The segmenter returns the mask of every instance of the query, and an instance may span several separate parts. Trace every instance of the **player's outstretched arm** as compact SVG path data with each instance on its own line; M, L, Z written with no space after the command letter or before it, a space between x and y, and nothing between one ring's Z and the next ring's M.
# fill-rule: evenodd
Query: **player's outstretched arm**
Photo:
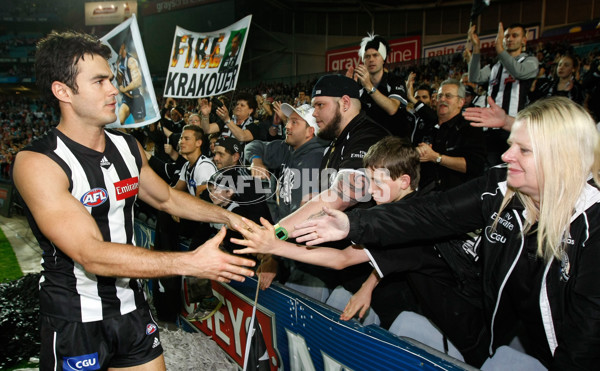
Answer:
M224 236L224 232L192 252L171 253L167 252L156 252L131 245L105 242L95 221L86 209L69 191L69 180L59 165L45 155L29 151L22 151L17 156L14 163L13 178L16 186L36 221L41 232L62 251L75 261L83 266L86 271L99 275L119 277L148 278L175 275L187 275L214 279L222 281L232 280L243 280L245 276L250 276L254 273L248 268L254 265L254 261L223 253L218 248L218 243Z

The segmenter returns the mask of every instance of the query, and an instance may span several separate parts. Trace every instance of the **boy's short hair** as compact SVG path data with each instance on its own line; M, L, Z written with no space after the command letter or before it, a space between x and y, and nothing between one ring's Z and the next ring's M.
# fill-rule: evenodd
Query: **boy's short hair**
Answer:
M420 177L420 156L417 150L409 140L393 136L389 136L382 139L370 147L367 153L363 159L363 166L366 168L384 168L388 170L391 178L394 180L405 174L411 177L411 189L417 189Z

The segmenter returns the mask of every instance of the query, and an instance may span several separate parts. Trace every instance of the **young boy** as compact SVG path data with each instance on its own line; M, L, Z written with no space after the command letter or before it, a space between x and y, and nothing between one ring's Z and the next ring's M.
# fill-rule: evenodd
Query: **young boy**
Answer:
M468 248L474 246L465 238L451 241L441 241L435 245L415 246L393 246L389 247L352 245L342 250L324 247L315 248L294 244L277 239L273 226L263 220L264 229L253 225L250 230L238 229L245 239L231 239L236 243L247 247L234 253L259 253L276 255L312 264L338 269L369 261L375 268L361 288L349 302L340 318L348 321L359 311L359 318L364 315L369 307L373 291L384 276L398 272L403 272L418 300L422 313L436 324L451 340L470 364L480 366L486 358L485 344L480 344L481 332L485 330L479 300L478 284L475 280L476 274L470 276L465 272L455 273L449 265L449 261L455 268L457 260L477 270L476 255ZM368 182L368 192L378 205L418 196L416 189L419 179L419 154L408 141L395 137L386 137L371 147L363 160ZM401 300L396 299L395 306L402 305ZM389 301L383 307L393 307Z

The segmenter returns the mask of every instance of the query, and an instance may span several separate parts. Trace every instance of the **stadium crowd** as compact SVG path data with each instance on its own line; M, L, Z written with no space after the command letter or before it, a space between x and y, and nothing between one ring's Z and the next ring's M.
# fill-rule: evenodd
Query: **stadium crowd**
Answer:
M44 134L49 128L58 124L56 112L39 98L23 95L0 96L0 112L2 140L0 157L2 165L2 177L8 178L8 170L16 152L31 140ZM536 56L540 63L539 74L536 80L535 86L545 85L557 81L556 69L562 56L566 55L573 56L575 67L573 73L574 82L578 85L584 84L584 76L591 75L588 80L593 80L593 70L598 67L600 51L596 50L579 56L571 45L563 42L546 44L540 43L529 49L529 53ZM435 96L440 83L444 80L450 78L461 80L464 74L468 72L468 66L463 55L457 54L450 56L429 58L408 64L389 67L392 74L405 81L412 71L417 76L413 86L427 86L430 93ZM226 100L231 101L236 93L243 92L258 96L266 96L265 105L269 106L276 102L293 104L300 92L310 95L317 78L308 81L300 82L293 85L278 82L272 83L259 83L255 87L243 89L225 95ZM577 103L584 104L595 113L596 120L600 121L598 114L597 101L589 102L590 97L598 95L597 81L587 81L587 88L582 91L583 100ZM197 112L198 108L196 100L183 98L178 104L187 112ZM467 83L474 88L467 91L479 96L486 96L488 86ZM272 119L272 115L265 116L263 106L257 110L256 115L262 114L261 121ZM532 97L541 96L539 91L532 90ZM492 63L492 57L488 56L483 64ZM2 47L8 50L10 46L5 43ZM472 99L481 102L486 99ZM163 103L167 100L162 98Z

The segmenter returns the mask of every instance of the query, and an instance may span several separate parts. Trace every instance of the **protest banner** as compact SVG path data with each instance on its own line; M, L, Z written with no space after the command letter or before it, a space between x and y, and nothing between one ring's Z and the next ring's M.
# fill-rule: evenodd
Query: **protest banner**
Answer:
M178 26L176 29L163 96L177 98L191 98L208 97L222 94L235 89L252 16L249 15L226 28L212 32L195 32L184 29Z
M153 86L135 14L116 27L103 37L100 40L111 48L112 53L109 63L116 78L113 83L119 91L116 109L117 119L114 123L107 125L107 128L135 128L150 124L160 119L160 113Z

